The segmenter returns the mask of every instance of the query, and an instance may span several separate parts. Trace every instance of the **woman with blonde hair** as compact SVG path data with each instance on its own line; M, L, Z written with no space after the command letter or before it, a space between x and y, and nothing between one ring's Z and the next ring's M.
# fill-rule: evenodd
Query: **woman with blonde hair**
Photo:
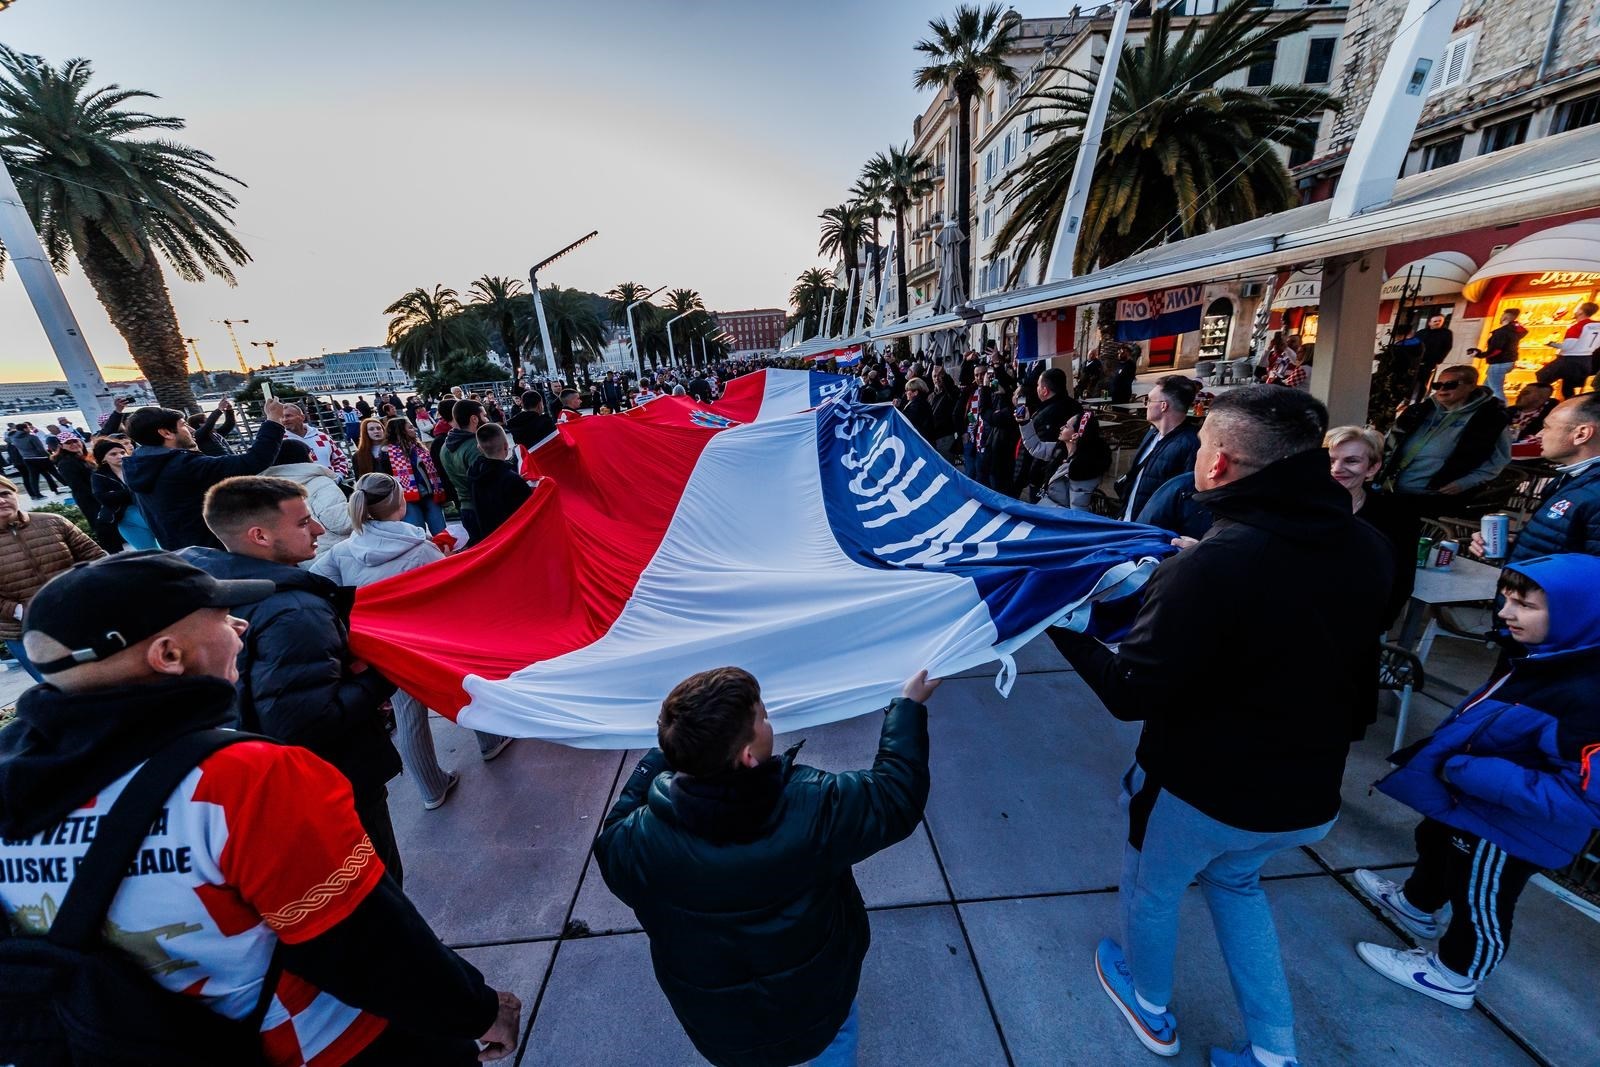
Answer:
M408 506L400 482L391 475L377 472L364 475L357 480L347 508L353 534L313 562L311 570L343 587L361 587L444 559L444 553L425 530L404 520ZM439 765L428 722L428 710L416 697L398 689L392 699L396 722L395 741L405 767L417 785L427 811L441 806L460 778L456 772L445 773ZM510 744L510 738L475 731L481 756L486 762L496 757Z
M1391 546L1396 567L1388 618L1392 623L1411 595L1415 580L1416 549L1420 534L1420 521L1413 510L1397 497L1379 492L1373 484L1381 467L1384 450L1384 438L1371 427L1348 425L1331 428L1325 435L1324 446L1329 452L1331 477L1350 493L1353 513L1383 533Z

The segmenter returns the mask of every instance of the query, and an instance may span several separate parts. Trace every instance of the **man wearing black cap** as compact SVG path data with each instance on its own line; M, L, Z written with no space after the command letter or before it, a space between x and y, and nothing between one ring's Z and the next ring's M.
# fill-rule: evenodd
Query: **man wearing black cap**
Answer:
M349 656L347 626L333 583L297 565L314 558L317 536L325 531L310 513L304 488L288 479L256 476L225 479L206 493L205 520L228 550L189 548L181 556L218 579L263 579L275 585L272 594L239 610L252 629L239 658L238 717L240 727L308 748L340 770L350 780L358 813L375 849L398 884L403 874L388 809L386 783L402 769L399 757L385 730L381 708L396 686Z
M385 870L356 815L349 785L336 770L303 748L244 740L206 755L169 796L111 902L104 927L162 986L194 996L222 1016L245 1021L258 1006L275 949L282 968L260 1024L265 1062L278 1066L322 1061L353 1064L468 1064L478 1061L472 1038L488 1043L486 1059L510 1054L518 1031L520 1005L512 994L493 992L474 968L440 943ZM23 694L14 720L0 734L0 919L25 935L49 930L101 822L142 765L188 734L232 723L238 653L249 626L233 614L273 594L270 581L219 581L167 552L132 552L77 567L46 583L30 604L24 620L24 646L47 680Z
M1063 453L1059 439L1062 428L1082 413L1082 406L1069 395L1066 374L1061 368L1050 367L1039 375L1035 388L1039 403L1034 416L1021 426L1022 449L1017 483L1020 495L1026 500L1029 487L1036 489L1043 486Z

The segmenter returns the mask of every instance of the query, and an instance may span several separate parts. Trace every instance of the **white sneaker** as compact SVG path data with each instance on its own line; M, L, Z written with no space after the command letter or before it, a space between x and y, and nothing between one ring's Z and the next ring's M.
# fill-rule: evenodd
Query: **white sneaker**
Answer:
M459 781L459 774L453 771L448 773L447 781L443 790L437 798L424 801L424 809L430 811L437 810L445 803L450 793Z
M1434 916L1421 913L1412 907L1403 895L1402 886L1366 869L1357 869L1353 875L1354 883L1368 899L1381 907L1386 914L1419 940L1434 940L1440 936L1440 925Z
M1361 959L1376 971L1392 981L1452 1007L1464 1010L1474 1007L1477 982L1472 982L1465 986L1457 985L1458 979L1448 973L1431 951L1426 949L1399 950L1360 941L1355 948Z

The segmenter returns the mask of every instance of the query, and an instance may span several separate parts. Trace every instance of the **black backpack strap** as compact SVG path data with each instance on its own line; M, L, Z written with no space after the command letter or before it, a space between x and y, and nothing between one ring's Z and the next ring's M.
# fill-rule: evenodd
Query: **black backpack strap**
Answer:
M49 939L61 946L86 950L100 934L107 912L132 861L165 802L177 786L207 756L228 745L249 740L270 740L253 734L219 729L207 729L184 735L150 759L140 768L96 827L95 839L73 874L69 890L49 930Z

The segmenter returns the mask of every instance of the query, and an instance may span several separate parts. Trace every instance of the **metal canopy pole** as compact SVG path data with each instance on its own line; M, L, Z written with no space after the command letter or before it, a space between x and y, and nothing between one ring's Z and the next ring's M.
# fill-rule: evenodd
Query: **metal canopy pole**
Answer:
M1081 138L1067 197L1056 233L1046 278L1051 282L1073 278L1073 263L1089 192L1132 7L1130 0L1119 0L1095 91Z
M547 376L552 379L557 377L557 370L554 353L544 310L537 276L539 271L598 235L598 231L594 230L531 267L529 277L534 306L546 360Z

